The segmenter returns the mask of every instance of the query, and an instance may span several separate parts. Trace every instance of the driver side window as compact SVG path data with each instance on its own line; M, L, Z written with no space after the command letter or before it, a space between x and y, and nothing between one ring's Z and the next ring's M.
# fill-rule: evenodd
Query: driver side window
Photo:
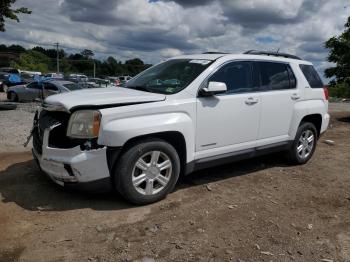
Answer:
M252 79L251 64L250 62L240 61L232 62L227 64L222 67L209 78L209 83L210 81L217 82L222 82L226 84L227 88L227 93L244 93L253 91Z

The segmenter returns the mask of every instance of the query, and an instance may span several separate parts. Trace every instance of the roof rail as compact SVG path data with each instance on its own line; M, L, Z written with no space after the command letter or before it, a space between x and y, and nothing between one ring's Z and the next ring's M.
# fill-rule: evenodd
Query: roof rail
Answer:
M228 54L230 53L222 52L211 51L202 53L203 54Z
M261 55L273 56L282 57L293 59L302 60L300 57L293 55L285 53L279 53L278 51L276 52L266 51L250 50L245 52L244 53L244 54Z

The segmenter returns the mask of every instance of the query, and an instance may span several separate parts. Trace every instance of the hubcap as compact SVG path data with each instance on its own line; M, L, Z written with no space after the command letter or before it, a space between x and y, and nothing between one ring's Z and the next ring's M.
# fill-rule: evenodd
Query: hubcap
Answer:
M300 158L302 159L306 159L311 153L313 149L314 145L314 135L312 131L310 130L307 130L303 131L299 139L297 147L297 152Z
M144 195L152 195L156 194L162 190L169 183L172 173L172 164L169 157L164 153L160 151L150 151L139 158L136 162L133 169L132 174L132 182L135 189L140 193Z

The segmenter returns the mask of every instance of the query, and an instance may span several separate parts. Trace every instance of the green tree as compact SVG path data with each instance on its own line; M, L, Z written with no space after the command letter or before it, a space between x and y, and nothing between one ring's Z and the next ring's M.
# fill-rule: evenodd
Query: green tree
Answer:
M39 71L43 73L47 73L49 70L50 58L49 58L45 55L37 51L30 50L26 52L22 54L21 54L20 58L18 62L12 62L11 65L12 67L24 70L35 71Z
M42 47L38 46L35 46L32 50L40 52L53 59L56 59L57 55L57 50L55 49L46 49ZM58 52L60 60L61 59L65 57L66 55L63 49L59 49Z
M327 68L325 71L325 76L329 78L335 78L331 81L331 85L341 84L345 84L349 89L350 85L350 16L345 25L345 29L343 33L339 36L335 36L326 41L325 47L331 50L328 57L329 62L335 63L334 67Z
M86 59L91 59L94 55L93 51L88 49L84 49L81 53L82 56Z
M19 18L18 18L17 14L22 13L27 14L31 14L32 11L31 11L24 7L21 7L16 9L12 9L11 6L17 1L15 0L1 0L0 3L0 32L4 32L5 30L5 18L13 20L15 20L18 22L19 22Z

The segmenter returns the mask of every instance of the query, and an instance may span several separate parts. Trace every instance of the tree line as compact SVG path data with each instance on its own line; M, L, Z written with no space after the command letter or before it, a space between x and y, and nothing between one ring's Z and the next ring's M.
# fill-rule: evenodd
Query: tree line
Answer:
M331 37L325 44L325 47L330 50L328 58L328 62L334 63L334 66L326 69L325 72L325 76L332 79L330 82L330 95L333 97L346 97L350 98L350 18L349 16L347 22L344 26L344 32L338 36Z
M66 53L63 49L59 49L58 52L60 72L65 74L74 73L81 73L89 76L93 76L94 68L95 67L96 76L111 76L128 75L133 76L151 66L150 64L145 64L141 59L137 58L131 59L124 62L116 60L114 57L110 56L104 60L95 59L93 51L86 49L79 53ZM57 51L53 48L45 48L40 46L36 46L30 49L26 49L19 45L11 45L7 46L2 44L0 46L0 53L2 57L7 56L11 58L7 59L3 59L1 66L9 66L23 70L35 71L39 71L43 73L56 72L56 65Z

